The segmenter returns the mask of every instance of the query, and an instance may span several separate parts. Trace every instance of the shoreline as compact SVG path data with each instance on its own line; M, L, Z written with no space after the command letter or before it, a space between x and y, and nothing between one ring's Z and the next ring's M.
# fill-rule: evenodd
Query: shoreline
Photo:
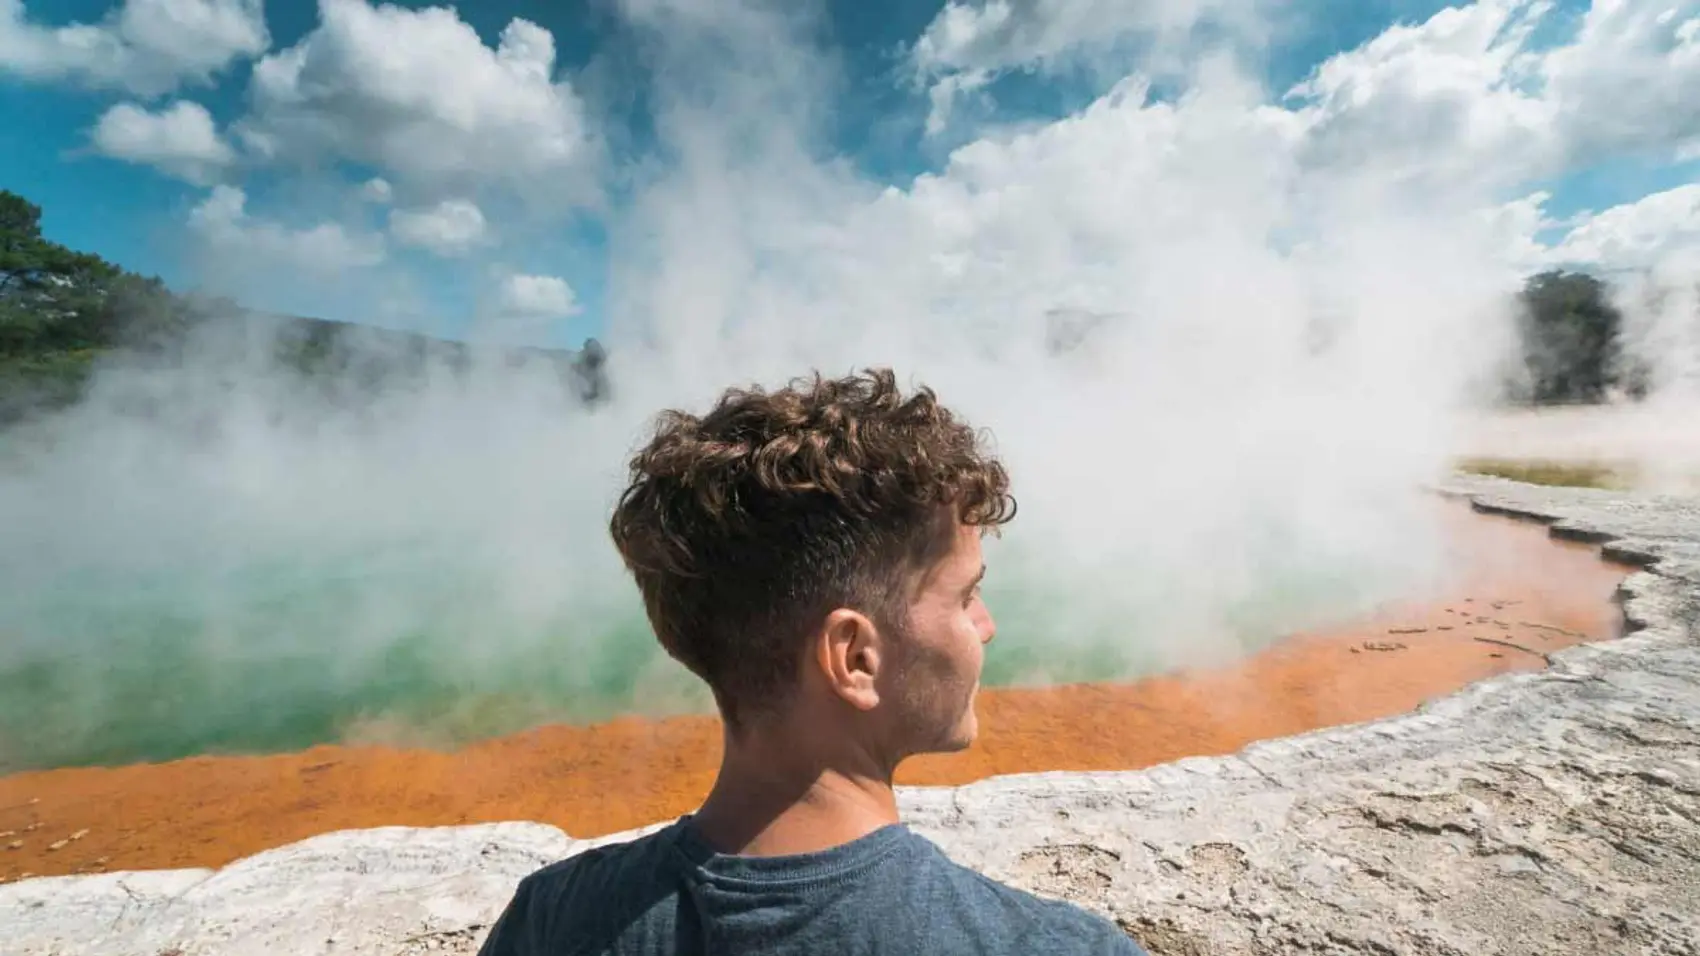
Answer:
M157 764L31 771L0 778L0 848L0 880L104 871L224 865L249 855L330 831L381 826L436 826L534 819L586 838L625 831L690 811L712 782L720 747L718 722L712 717L645 718L632 716L590 726L547 725L449 751L327 744L281 755L193 757ZM1503 674L1541 670L1554 650L1619 634L1611 597L1631 567L1604 560L1597 548L1551 540L1546 526L1519 519L1473 514L1464 519L1480 568L1470 591L1363 621L1291 637L1229 666L1170 673L1129 682L985 689L979 701L983 737L965 754L916 758L899 771L901 786L951 786L1026 772L1138 770L1189 757L1230 755L1254 742L1403 714L1470 684Z
M1626 577L1617 594L1624 637L1555 651L1547 669L1484 680L1396 717L1255 743L1229 756L1192 758L1134 772L1026 774L956 787L899 788L899 807L910 826L960 864L1043 896L1072 901L1114 921L1154 954L1218 953L1234 956L1300 951L1349 954L1494 952L1507 956L1545 956L1582 946L1600 953L1689 952L1700 937L1700 836L1686 823L1700 816L1700 763L1672 758L1700 745L1700 500L1554 489L1457 475L1445 485L1477 505L1506 508L1561 529L1607 538L1603 551L1645 568ZM165 951L261 954L313 941L349 956L471 955L519 879L540 867L653 827L585 841L541 822L344 830L281 847L224 867L36 879L0 888L0 925L12 926L19 953L127 956Z

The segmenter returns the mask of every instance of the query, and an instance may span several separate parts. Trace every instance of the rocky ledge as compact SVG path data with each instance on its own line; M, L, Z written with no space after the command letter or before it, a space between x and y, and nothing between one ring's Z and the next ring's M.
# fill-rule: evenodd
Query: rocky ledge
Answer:
M1493 479L1457 478L1441 491L1469 497L1477 508L1547 521L1555 535L1601 543L1610 556L1639 565L1620 593L1628 637L1552 653L1549 669L1475 684L1412 715L1261 743L1231 757L1190 759L1140 772L1017 775L959 788L906 790L901 797L909 822L963 863L1032 891L1071 899L1113 918L1158 956L1218 954L1683 954L1700 953L1700 501L1526 486ZM434 829L391 828L330 834L249 858L219 870L140 872L32 880L0 888L0 949L9 954L166 954L472 952L518 879L542 864L595 845L540 824L515 823Z

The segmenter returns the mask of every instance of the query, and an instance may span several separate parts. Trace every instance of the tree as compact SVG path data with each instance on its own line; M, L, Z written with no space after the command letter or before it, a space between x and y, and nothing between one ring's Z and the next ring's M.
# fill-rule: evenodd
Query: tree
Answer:
M74 251L42 236L40 207L14 192L0 190L0 426L80 401L100 357L118 351L165 374L182 360L193 330L214 320L237 332L236 342L253 333L268 339L275 368L349 401L394 387L418 386L432 365L441 364L461 375L471 366L471 349L466 343L435 339L404 331L386 331L348 323L289 316L261 317L227 300L178 296L159 279L130 273L96 255ZM511 362L546 361L564 368L563 385L585 405L595 405L607 396L602 346L592 341L581 353L544 349L515 349Z
M0 424L38 409L66 404L80 395L97 357L109 348L179 334L187 314L159 280L129 274L96 255L74 251L42 236L40 207L14 192L0 190Z
M1523 378L1519 396L1536 404L1600 402L1614 386L1634 386L1624 362L1620 342L1622 315L1612 303L1608 286L1596 277L1580 272L1548 271L1529 278L1519 297L1518 331L1522 349Z
M111 283L122 274L118 268L94 255L75 252L43 238L40 229L40 208L14 193L0 190L0 356L51 350L74 350L100 347L109 340L115 315L110 297Z

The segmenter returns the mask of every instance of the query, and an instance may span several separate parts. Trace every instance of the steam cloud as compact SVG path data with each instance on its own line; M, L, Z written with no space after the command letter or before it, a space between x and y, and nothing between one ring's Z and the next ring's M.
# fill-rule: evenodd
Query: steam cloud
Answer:
M1492 222L1476 213L1501 199L1492 181L1451 175L1420 181L1376 161L1323 162L1302 122L1224 57L1201 60L1178 100L1160 101L1133 77L1072 118L963 144L940 171L892 188L819 148L833 103L833 63L802 22L739 7L655 1L625 4L626 25L645 57L657 143L609 219L608 371L615 397L594 415L564 407L548 374L493 366L348 410L272 371L260 352L212 342L170 377L115 363L86 402L39 430L0 439L0 672L10 675L0 719L0 765L167 756L205 747L295 746L306 740L397 733L435 739L514 729L536 720L704 708L707 696L658 650L604 531L627 453L657 409L705 406L726 385L890 364L992 432L1014 478L1022 516L990 550L989 600L1002 625L988 676L1000 681L1120 677L1221 660L1281 634L1435 586L1447 572L1446 548L1421 485L1446 469L1460 415L1480 405L1508 351L1514 271ZM140 393L197 411L197 429L118 412ZM1079 343L1059 350L1057 332L1073 327Z

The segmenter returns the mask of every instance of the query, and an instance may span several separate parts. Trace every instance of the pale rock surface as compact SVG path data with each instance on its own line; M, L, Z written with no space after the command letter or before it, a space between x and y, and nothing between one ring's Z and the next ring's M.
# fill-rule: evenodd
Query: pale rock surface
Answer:
M1312 953L1457 955L1700 954L1700 502L1459 478L1442 491L1472 497L1479 507L1552 521L1555 534L1595 541L1648 569L1630 576L1621 594L1632 637L1554 653L1549 670L1485 681L1404 717L1257 744L1232 757L1191 759L1141 772L1010 776L960 788L906 790L901 797L908 821L962 862L1032 891L1068 898L1115 919L1158 956ZM473 952L519 878L545 863L609 840L577 841L543 824L515 823L434 829L391 828L330 834L249 858L222 869L36 879L0 888L0 951L10 954L183 956L288 953L408 954Z

